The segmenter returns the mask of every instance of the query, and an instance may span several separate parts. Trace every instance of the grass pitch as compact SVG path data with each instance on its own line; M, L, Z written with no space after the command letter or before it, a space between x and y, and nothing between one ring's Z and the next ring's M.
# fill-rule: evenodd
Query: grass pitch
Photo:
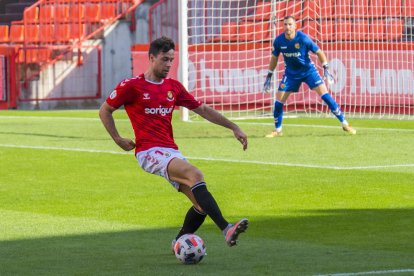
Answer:
M197 233L205 240L208 254L200 264L192 266L181 265L170 252L170 243L180 227L190 203L163 179L143 172L139 167L132 153L125 153L114 144L99 121L96 111L0 111L0 275L319 275L348 273L393 274L414 274L414 121L350 120L358 132L356 136L345 135L334 119L285 119L284 136L273 139L263 138L272 128L272 119L242 121L238 122L249 136L249 149L244 152L229 130L198 120L187 124L174 117L176 140L183 154L204 173L209 189L217 200L226 218L232 222L245 216L251 221L248 231L240 237L239 246L232 248L227 247L220 232L209 218ZM116 111L117 125L123 136L134 137L129 122L123 111Z

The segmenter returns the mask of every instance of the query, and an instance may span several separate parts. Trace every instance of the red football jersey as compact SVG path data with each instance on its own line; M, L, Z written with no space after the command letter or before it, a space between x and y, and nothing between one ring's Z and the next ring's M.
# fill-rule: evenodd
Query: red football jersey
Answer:
M111 107L118 108L123 105L128 115L135 133L136 147L135 152L146 150L153 147L166 147L178 149L174 141L171 121L173 111L176 106L182 106L191 110L199 107L202 103L198 101L185 89L181 83L174 79L166 78L160 83L156 83L146 80L143 73L135 78L123 80L108 97L106 101Z

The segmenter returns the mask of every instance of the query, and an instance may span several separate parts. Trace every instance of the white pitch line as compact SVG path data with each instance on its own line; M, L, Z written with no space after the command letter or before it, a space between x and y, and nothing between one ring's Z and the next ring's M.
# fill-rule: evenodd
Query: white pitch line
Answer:
M284 123L284 126L297 127L319 128L334 129L341 129L341 127L339 126L316 125L308 124L310 125L302 124L294 124ZM362 130L361 129L365 130L386 131L393 131L410 132L414 132L414 129L410 129L392 128L380 128L360 127L354 127L358 130ZM238 121L237 124L244 125L259 125L270 126L274 126L274 123L270 122L271 123L251 122L242 122ZM190 121L190 123L207 123L209 122L201 121Z
M414 167L414 164L403 164L385 165L363 166L351 166L347 167L318 165L304 164L287 163L277 162L269 162L265 161L247 160L226 159L216 158L193 157L187 157L190 159L198 160L213 161L217 161L235 163L242 163L257 164L266 165L285 166L294 167L317 168L324 169L345 170L349 170L372 169L385 168L402 167Z
M384 165L362 166L348 166L348 167L316 165L308 164L283 163L252 160L245 160L227 159L217 158L195 157L187 156L187 158L192 160L213 161L235 163L257 164L266 165L296 167L313 168L322 169L345 170L354 170L373 169L386 168L409 167L414 167L414 164L404 164ZM97 153L118 154L123 155L132 154L129 152L111 151L76 148L66 148L60 147L40 146L19 145L11 144L0 144L0 147L15 148L37 149L44 150L52 150L71 151L93 153Z
M347 273L341 273L325 274L313 275L316 276L345 276L364 275L376 275L394 273L405 273L414 272L414 269L398 269L394 270L390 270L372 271L363 272Z

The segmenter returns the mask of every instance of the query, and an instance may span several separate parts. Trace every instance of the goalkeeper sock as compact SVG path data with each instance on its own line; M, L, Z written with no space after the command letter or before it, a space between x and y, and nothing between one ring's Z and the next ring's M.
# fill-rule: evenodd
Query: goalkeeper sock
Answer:
M276 130L281 130L281 128L283 117L283 108L284 104L282 102L276 101L275 100L274 109L274 116L275 126Z
M199 182L192 187L192 192L197 202L203 210L215 223L222 231L227 227L229 223L224 219L218 206L215 200L211 194L207 189L205 182Z
M327 104L331 111L338 119L341 123L343 123L345 119L345 117L338 105L335 101L331 96L330 94L326 92L326 93L321 96L321 99Z
M188 210L188 211L184 220L184 221L183 225L178 234L176 238L176 240L185 234L195 233L198 229L203 223L207 215L207 214L198 210L193 206Z

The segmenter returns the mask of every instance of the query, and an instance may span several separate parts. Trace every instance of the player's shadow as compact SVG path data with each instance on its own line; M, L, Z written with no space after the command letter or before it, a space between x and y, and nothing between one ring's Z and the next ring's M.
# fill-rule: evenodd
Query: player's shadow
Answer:
M248 231L240 237L239 245L228 249L219 230L208 221L197 233L205 240L208 254L198 266L183 266L177 261L170 251L171 240L177 232L177 228L134 230L109 233L101 233L0 241L0 275L228 275L310 275L323 273L367 271L390 268L412 268L414 257L414 244L413 227L414 209L341 209L337 210L318 210L298 213L297 216L275 217L250 217L250 225Z

